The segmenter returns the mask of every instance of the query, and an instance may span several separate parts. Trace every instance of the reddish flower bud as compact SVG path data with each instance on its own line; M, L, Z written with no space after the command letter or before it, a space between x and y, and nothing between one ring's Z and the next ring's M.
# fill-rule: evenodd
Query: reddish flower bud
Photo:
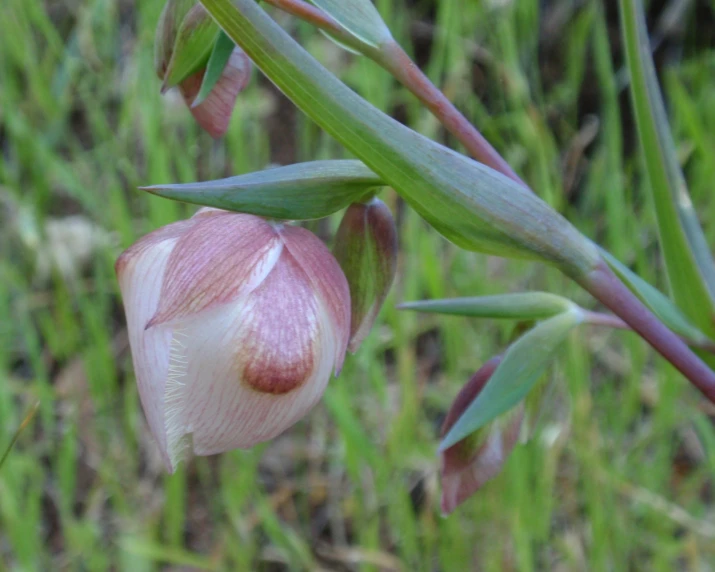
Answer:
M449 514L478 490L489 480L499 473L518 440L524 416L524 407L522 403L473 434L445 450L441 455L441 472L442 488L441 507L443 514ZM442 436L446 435L467 408L476 399L502 360L498 356L485 363L460 391L449 411L442 427Z
M209 455L237 448L246 448L274 437L301 419L320 398L333 371L338 372L343 362L349 335L349 291L345 277L328 249L311 233L299 227L272 224L256 216L204 209L191 219L166 226L142 238L119 257L116 267L124 302L132 352L141 401L168 470L172 472L188 447L197 455Z
M368 204L353 204L347 209L336 235L334 253L348 280L351 293L351 337L348 349L354 353L369 332L389 291L395 276L397 264L397 235L394 220L388 207L377 198L373 198Z
M239 93L245 89L250 79L252 66L249 57L235 45L227 60L219 59L226 62L219 78L216 75L206 88L211 90L197 106L195 101L201 90L206 74L206 62L199 59L199 70L193 65L189 68L178 66L189 75L182 74L175 79L186 103L198 124L214 138L222 137L228 128L233 110ZM155 41L155 66L158 76L166 83L175 71L177 52L191 53L192 57L188 61L194 62L209 39L214 38L206 29L214 24L204 8L193 0L169 0L163 10L157 29ZM197 40L192 44L192 37Z
M206 70L202 70L183 81L179 86L182 95L197 123L214 138L219 138L224 135L228 128L233 110L238 96L247 86L251 75L251 62L248 57L240 48L235 47L225 67L221 76L205 100L196 106L192 105L200 90Z

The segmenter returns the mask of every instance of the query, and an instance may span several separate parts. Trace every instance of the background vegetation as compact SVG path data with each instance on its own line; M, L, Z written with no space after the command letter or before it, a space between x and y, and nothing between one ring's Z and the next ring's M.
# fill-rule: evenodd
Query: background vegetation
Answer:
M530 570L710 570L715 564L715 411L669 366L630 334L587 327L574 334L551 372L549 405L533 438L515 450L504 472L448 519L439 517L436 447L439 424L455 393L482 362L505 346L515 332L503 324L396 312L396 301L544 288L591 303L556 273L537 266L461 252L432 231L391 195L385 196L399 217L401 244L399 276L379 324L309 418L269 445L192 461L171 477L164 473L140 409L113 264L118 253L145 232L190 214L194 208L141 194L137 185L209 179L301 160L345 156L340 148L303 117L258 74L239 101L228 136L217 143L199 131L178 97L161 96L153 68L153 35L163 0L4 0L0 9L0 451L6 447L28 410L39 400L39 411L0 470L0 569L41 570ZM639 273L663 287L653 220L629 109L615 2L592 0L378 0L377 4L396 35L432 77L540 194ZM650 30L681 158L710 243L715 245L715 4L710 0L650 2ZM429 136L446 139L435 120L379 68L341 51L309 27L276 15L315 55L370 101ZM338 219L314 227L328 240Z

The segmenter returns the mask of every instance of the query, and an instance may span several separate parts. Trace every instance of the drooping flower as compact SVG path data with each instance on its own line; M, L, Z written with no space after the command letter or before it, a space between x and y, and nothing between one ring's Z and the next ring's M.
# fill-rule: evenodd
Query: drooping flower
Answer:
M184 100L198 124L214 138L219 138L224 135L228 128L238 95L245 89L250 80L252 66L251 61L239 46L234 46L224 65L222 73L203 101L196 101L205 78L207 61L205 61L192 73L179 82L178 87ZM168 0L162 13L156 33L155 46L155 66L157 74L162 81L166 82L176 61L176 50L191 52L193 57L197 51L196 43L202 44L201 40L214 42L214 37L206 32L207 28L216 27L204 7L193 0ZM201 38L192 43L192 36Z
M332 372L340 372L349 338L350 300L347 282L339 266L325 245L309 231L298 227L272 223L255 216L204 208L191 219L165 226L139 240L119 257L116 268L124 303L139 394L150 427L168 470L173 471L188 447L197 455L209 455L237 448L246 448L273 438L302 418L321 397Z
M518 440L524 417L523 402L473 434L445 450L441 455L441 482L442 486L441 509L444 515L449 514L478 490L489 480L498 475ZM489 380L501 361L501 357L495 357L484 364L460 391L448 413L442 427L442 436L446 435L467 408L476 398Z
M334 253L346 276L350 285L352 309L351 334L349 350L354 353L370 331L394 280L397 266L397 231L392 215L388 207L376 197L365 203L356 203L349 206L344 215L335 238Z

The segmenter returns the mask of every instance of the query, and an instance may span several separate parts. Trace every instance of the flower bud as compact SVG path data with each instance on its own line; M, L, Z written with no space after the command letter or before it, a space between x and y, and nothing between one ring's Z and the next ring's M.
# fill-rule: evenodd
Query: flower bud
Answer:
M169 0L163 10L156 33L155 44L155 70L164 84L162 91L177 84L187 105L199 125L213 137L218 138L225 134L239 93L244 90L250 79L252 64L247 55L228 40L228 50L222 52L223 56L216 54L218 28L204 8L193 0ZM205 81L209 84L205 88L209 93L198 102L197 98ZM208 76L206 67L214 65L216 75Z
M251 75L251 61L242 50L236 47L231 54L227 63L220 77L205 100L195 107L194 102L200 90L207 70L200 71L180 83L179 88L185 101L198 124L214 138L219 138L224 135L228 128L233 110L238 96L247 86Z
M354 353L369 332L390 289L395 276L397 263L397 235L394 220L388 207L377 198L373 198L368 204L353 204L347 209L336 235L334 253L347 278L351 293L351 336L348 349Z
M472 434L441 453L441 472L442 488L441 509L444 514L449 514L478 490L489 480L499 473L518 440L524 416L524 407L522 403ZM467 408L477 397L501 362L501 357L496 357L485 363L460 391L448 413L442 428L442 436L446 435Z
M318 238L303 228L273 224L255 216L204 208L191 219L165 226L139 240L119 257L116 268L124 303L139 394L151 430L158 443L167 469L172 472L188 447L197 455L209 455L237 448L246 448L275 437L303 417L321 397L332 371L337 374L343 363L349 335L349 288L336 260Z

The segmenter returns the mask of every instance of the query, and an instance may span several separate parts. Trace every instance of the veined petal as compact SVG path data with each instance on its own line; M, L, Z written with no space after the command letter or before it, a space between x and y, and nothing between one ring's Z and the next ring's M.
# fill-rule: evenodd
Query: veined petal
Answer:
M284 250L279 260L259 287L231 303L190 316L180 324L175 325L175 344L183 350L181 361L186 364L184 376L170 380L166 387L166 425L172 468L181 457L185 446L191 446L197 455L215 454L235 448L246 448L276 436L299 420L320 398L329 379L337 348L337 333L332 319L304 273L290 253Z
M335 323L335 332L337 344L334 365L336 376L342 367L350 334L350 290L344 274L336 260L325 245L314 235L305 229L293 226L285 226L281 231L284 240L285 246L305 273L314 291L317 292L330 318Z
M238 46L232 53L219 80L204 101L200 105L193 107L193 102L199 93L203 80L205 69L189 77L180 84L180 90L197 123L214 138L219 138L224 135L228 128L233 110L239 93L245 89L250 79L251 71L251 60Z
M202 311L213 305L225 304L256 288L272 269L281 253L283 243L274 227L257 216L224 212L214 213L202 212L190 220L195 223L179 240L169 260L157 312L146 326L149 328L158 324L181 320L192 314Z
M157 329L147 332L143 328L158 307L164 272L171 253L181 234L194 225L193 221L183 221L162 228L146 236L125 251L117 260L116 269L124 303L131 349L140 398L150 428L159 445L165 464L169 463L164 425L164 400L165 384L169 370L171 332L164 329Z

